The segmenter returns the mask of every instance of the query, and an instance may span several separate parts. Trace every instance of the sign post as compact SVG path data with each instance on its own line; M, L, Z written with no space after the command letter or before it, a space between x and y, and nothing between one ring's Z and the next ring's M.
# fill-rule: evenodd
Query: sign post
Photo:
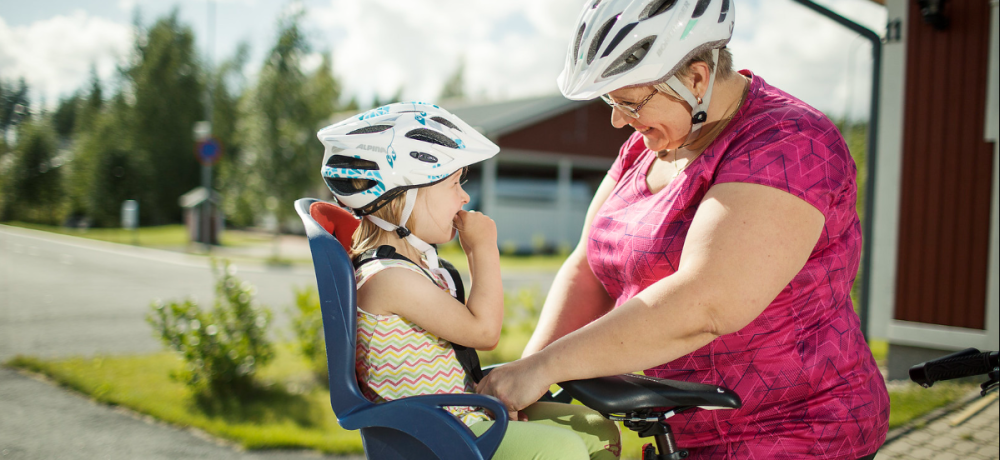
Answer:
M200 231L201 241L206 251L210 251L212 241L211 234L213 214L211 206L217 206L212 200L212 166L219 161L223 152L222 146L218 139L214 138L211 133L211 121L198 121L194 127L194 134L196 142L196 157L202 165L202 185L207 193L205 201L201 205L200 212L201 220Z

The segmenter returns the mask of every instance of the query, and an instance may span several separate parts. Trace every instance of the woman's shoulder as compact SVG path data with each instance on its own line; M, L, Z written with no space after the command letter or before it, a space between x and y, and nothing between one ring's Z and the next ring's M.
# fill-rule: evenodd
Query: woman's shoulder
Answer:
M794 96L768 83L759 76L746 72L751 79L750 103L744 115L745 122L738 132L753 137L763 137L771 139L790 137L800 139L818 139L830 144L843 139L834 123L822 112Z
M809 202L824 212L841 192L855 183L856 167L842 136L834 124L821 112L783 91L768 84L753 74L751 84L752 95L739 121L711 155L715 161L712 168L712 183L745 182L767 185L792 193Z

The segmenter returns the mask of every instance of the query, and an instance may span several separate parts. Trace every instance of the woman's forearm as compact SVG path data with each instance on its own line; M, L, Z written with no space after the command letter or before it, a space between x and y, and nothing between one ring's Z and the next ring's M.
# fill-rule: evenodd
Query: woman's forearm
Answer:
M705 297L696 294L699 290L696 283L689 283L677 276L662 280L601 318L551 343L538 357L552 382L557 382L639 371L671 361L705 346L717 337L717 332L713 330L712 306L705 303Z
M586 325L607 313L613 306L613 302L603 287L593 274L581 247L572 253L556 275L545 302L536 328L522 355L526 357L539 351L561 337Z

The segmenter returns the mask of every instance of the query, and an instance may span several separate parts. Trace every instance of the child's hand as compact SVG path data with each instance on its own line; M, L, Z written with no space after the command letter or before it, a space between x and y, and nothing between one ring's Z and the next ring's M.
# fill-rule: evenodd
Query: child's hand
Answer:
M467 255L474 252L476 248L485 245L489 245L496 249L497 234L496 225L494 221L484 214L474 211L467 211L461 210L456 216L454 220L454 225L459 233L460 244Z

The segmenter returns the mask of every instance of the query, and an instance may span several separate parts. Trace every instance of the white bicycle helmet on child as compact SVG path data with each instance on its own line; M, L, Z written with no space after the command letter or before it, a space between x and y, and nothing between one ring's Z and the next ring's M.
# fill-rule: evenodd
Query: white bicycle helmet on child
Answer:
M576 33L569 46L564 68L557 81L563 95L569 99L588 100L622 88L653 85L665 82L688 102L692 109L692 136L705 120L717 69L718 51L730 41L734 25L735 10L732 0L587 0L579 19ZM706 95L700 101L676 78L675 73L693 57L707 50L713 50L713 66Z
M405 227L413 208L418 188L435 184L468 166L493 157L499 152L499 147L462 120L436 105L418 102L391 104L377 108L322 129L316 134L325 147L322 170L322 176L339 203L361 217L371 221L384 230L395 232L424 254L431 269L440 269L435 248L415 236ZM370 214L405 192L406 197L401 222L391 223ZM360 188L357 179L366 180Z

